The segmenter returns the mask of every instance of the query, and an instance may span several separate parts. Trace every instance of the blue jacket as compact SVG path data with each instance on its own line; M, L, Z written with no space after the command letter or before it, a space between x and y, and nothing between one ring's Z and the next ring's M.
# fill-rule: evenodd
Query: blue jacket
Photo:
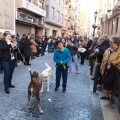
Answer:
M63 48L63 51L59 51L57 48L54 53L54 58L53 59L56 63L57 64L61 64L62 61L62 64L66 65L70 62L71 58L71 56L69 50L67 48Z

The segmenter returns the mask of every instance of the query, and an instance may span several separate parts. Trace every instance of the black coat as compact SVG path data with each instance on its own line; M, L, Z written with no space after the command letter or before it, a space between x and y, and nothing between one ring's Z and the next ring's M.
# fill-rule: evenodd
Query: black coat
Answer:
M14 52L11 45L8 45L6 41L4 40L0 40L0 60L10 61L11 59L11 52L13 52L14 54Z
M24 56L26 57L30 57L31 55L31 46L32 44L29 39L22 39L22 43L24 48Z
M108 42L107 40L103 42L99 47L99 52L96 53L97 57L97 61L100 63L102 63L103 55L107 48L108 49L110 47L109 40Z

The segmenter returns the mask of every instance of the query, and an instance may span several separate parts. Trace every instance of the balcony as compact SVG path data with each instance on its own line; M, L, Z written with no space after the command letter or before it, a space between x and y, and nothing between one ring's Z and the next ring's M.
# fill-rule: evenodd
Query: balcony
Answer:
M47 17L43 19L45 20L45 22L59 27L65 27L65 26L64 22L63 24L60 18L59 21L56 19L48 17Z
M16 20L18 20L22 22L28 23L29 24L33 24L39 26L40 24L39 23L39 19L33 17L25 14L17 11Z
M24 0L16 0L16 4L17 8L19 8L27 10L41 16L46 17L46 11L33 4L28 1Z

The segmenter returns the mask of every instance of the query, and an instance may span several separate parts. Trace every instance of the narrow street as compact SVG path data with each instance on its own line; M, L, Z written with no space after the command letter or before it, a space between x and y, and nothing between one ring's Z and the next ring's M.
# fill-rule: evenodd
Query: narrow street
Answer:
M62 93L62 87L59 88L59 91L55 92L54 93L54 89L55 85L53 84L50 85L50 92L48 93L46 92L41 94L41 106L44 112L43 114L40 114L37 107L36 100L32 97L31 103L33 107L31 108L33 109L28 109L27 88L30 81L30 77L29 72L27 67L21 64L16 69L14 73L13 82L13 83L16 87L15 89L11 89L11 94L9 95L5 94L5 92L1 90L0 93L0 111L1 109L0 116L0 120L103 120L103 117L101 108L98 96L95 96L91 95L90 90L90 82L88 74L89 74L88 64L86 60L85 65L81 66L80 64L80 74L76 74L74 68L74 64L72 64L73 68L72 73L68 75L68 84L66 93ZM46 55L38 58L31 62L31 70L33 71L35 70L39 72L39 73L46 68L45 63L46 61L52 68L55 65L52 59L53 55L54 54L48 54ZM54 81L55 79L55 69L53 72L54 76ZM51 99L51 102L48 101L48 99Z

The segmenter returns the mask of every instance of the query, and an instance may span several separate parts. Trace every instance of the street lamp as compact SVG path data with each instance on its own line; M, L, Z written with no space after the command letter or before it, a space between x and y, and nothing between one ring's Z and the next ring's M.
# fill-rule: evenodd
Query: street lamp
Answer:
M96 19L98 14L97 9L94 13L95 22L96 24Z
M94 16L95 22L93 26L92 25L93 29L93 37L95 34L95 29L97 28L96 23L96 19L98 14L97 9L94 13Z

